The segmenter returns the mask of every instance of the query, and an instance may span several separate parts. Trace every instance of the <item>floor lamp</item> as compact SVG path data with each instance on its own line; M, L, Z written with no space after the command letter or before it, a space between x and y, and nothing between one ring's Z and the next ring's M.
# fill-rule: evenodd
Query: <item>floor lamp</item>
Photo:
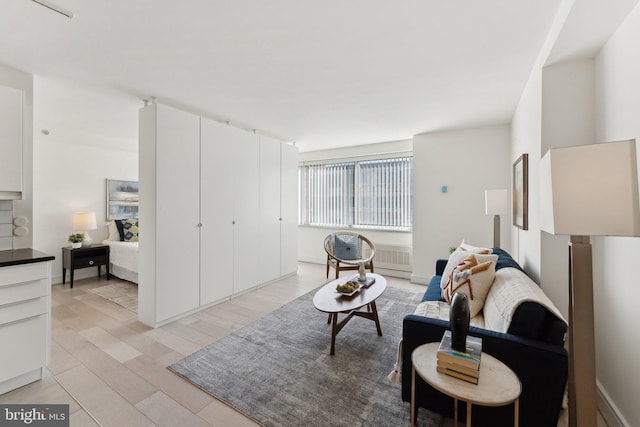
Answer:
M486 215L494 215L494 234L493 247L500 248L500 215L505 215L509 213L508 200L508 194L506 189L494 189L492 190L485 190L485 211Z
M596 427L596 391L592 259L590 236L640 236L640 215L635 140L550 149L540 162L541 229L551 234L570 235L569 249L569 426L574 427Z

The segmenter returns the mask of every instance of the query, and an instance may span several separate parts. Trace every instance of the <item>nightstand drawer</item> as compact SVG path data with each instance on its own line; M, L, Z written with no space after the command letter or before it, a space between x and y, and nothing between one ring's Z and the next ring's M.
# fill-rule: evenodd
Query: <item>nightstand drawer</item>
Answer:
M96 266L103 265L107 263L108 259L106 255L102 255L90 257L86 257L83 255L82 257L78 257L74 258L73 263L73 268L80 268Z

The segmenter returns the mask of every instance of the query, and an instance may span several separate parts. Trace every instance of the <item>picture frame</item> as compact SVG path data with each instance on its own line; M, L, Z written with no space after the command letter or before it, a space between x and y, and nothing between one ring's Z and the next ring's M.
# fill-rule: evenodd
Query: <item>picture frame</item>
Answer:
M513 203L513 225L523 230L528 230L528 154L524 153L518 158L513 165L513 193L512 197Z
M106 179L107 211L107 221L111 220L133 218L138 218L139 200L139 185L138 181L115 180Z

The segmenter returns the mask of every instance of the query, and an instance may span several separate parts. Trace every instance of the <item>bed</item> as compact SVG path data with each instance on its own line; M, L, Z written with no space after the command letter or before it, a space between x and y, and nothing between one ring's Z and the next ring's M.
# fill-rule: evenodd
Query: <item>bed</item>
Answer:
M128 242L120 241L104 240L102 243L110 246L110 273L117 277L134 283L138 283L138 242Z
M138 265L139 261L138 252L138 241L121 241L121 235L116 226L114 221L107 223L109 231L109 238L102 243L110 246L110 273L117 277L138 284Z

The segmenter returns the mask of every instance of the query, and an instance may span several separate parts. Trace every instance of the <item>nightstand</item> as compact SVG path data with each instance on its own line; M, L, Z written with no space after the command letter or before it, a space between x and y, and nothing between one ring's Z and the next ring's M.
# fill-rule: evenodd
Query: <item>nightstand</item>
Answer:
M67 247L62 248L63 280L63 285L66 280L66 270L70 269L70 288L73 288L74 276L74 270L89 267L98 267L98 275L100 278L101 272L100 266L106 265L106 279L110 280L109 265L110 246L101 244L95 244L90 246L74 249Z

